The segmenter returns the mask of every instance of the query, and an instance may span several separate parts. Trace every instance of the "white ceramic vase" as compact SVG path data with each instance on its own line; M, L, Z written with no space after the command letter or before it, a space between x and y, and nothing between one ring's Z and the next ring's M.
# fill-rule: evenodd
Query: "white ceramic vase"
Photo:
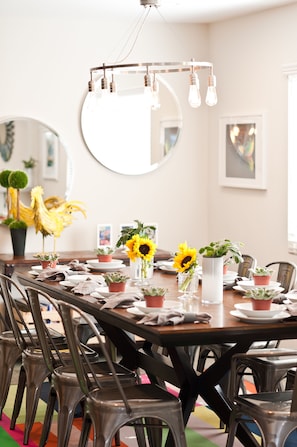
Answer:
M223 302L223 257L203 257L202 262L202 303L207 304L218 304Z

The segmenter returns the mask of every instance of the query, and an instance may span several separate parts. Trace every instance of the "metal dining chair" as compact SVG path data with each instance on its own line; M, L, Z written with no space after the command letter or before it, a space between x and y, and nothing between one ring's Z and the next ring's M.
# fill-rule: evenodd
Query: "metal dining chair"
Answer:
M157 430L157 437L161 429L168 427L173 440L170 445L178 447L186 447L185 433L180 400L172 394L157 385L149 384L138 384L133 386L123 387L115 371L113 363L103 342L100 333L91 318L81 310L65 302L59 302L62 318L69 347L72 354L77 376L82 392L86 395L85 404L85 414L83 427L79 447L85 446L91 423L94 428L94 447L110 447L112 439L117 431L122 427L128 425L146 427L149 439L153 440ZM88 324L94 333L110 370L110 376L115 386L111 389L106 387L94 372L91 364L87 369L82 361L84 355L75 329L75 325L71 316L73 311L77 312L81 320ZM97 386L90 390L89 385L90 376Z
M53 413L56 403L58 403L58 442L57 447L64 447L68 445L74 416L76 408L79 403L83 403L85 396L78 382L72 360L72 357L68 349L61 351L51 336L49 324L52 315L61 322L60 310L56 301L46 293L31 287L27 287L26 290L31 308L34 322L45 364L50 373L49 378L51 384L48 401L39 447L45 446L50 430ZM92 363L92 369L94 372L107 387L113 386L106 363L102 361L98 353L80 341L81 346L81 350L87 360L87 365ZM112 364L122 384L132 386L136 383L138 379L135 373L118 364ZM44 302L53 309L49 312L44 311ZM120 445L119 433L116 433L116 445ZM73 321L76 327L76 332L78 327L77 322L72 314ZM91 379L88 386L93 386Z
M246 430L261 436L261 445L269 447L283 447L287 438L297 427L297 374L294 381L293 390L269 392L263 392L252 394L237 395L235 396L229 395L232 402L232 410L230 418L227 442L226 447L232 447L234 442L238 425L243 425ZM237 381L237 365L241 359L234 355L231 362L230 384ZM297 351L288 351L283 353L279 356L285 357L288 355L294 358L297 366ZM273 357L275 353L267 353L267 357Z

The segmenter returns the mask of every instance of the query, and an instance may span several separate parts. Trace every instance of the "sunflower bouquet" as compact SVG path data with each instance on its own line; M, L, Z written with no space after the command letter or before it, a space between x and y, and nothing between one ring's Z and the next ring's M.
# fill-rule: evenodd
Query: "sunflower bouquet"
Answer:
M156 250L156 244L152 240L147 237L142 237L138 234L134 234L132 238L126 241L127 255L132 262L136 262L139 258L141 261L141 279L147 279L147 271L150 266Z
M188 246L187 241L178 245L178 252L175 254L173 266L177 271L178 273L185 274L185 279L179 287L181 291L186 291L192 279L196 269L198 265L197 256L197 250Z

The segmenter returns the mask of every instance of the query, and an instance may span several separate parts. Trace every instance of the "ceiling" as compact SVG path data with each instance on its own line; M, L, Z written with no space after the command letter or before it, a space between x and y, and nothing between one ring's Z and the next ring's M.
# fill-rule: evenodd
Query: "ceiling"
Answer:
M120 18L130 17L132 19L141 13L142 6L140 4L140 0L1 0L0 5L0 14L8 14L18 16L40 16L44 15L67 16L77 16L83 18L87 16L97 14ZM162 16L167 22L180 22L209 23L269 9L294 3L297 3L295 0L159 0L162 5L158 8L159 14L154 14L157 20ZM154 20L153 14L149 14Z

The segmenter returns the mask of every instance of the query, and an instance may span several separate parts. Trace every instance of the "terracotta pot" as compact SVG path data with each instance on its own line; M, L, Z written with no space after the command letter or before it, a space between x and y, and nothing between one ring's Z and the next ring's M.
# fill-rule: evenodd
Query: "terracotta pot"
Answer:
M111 262L112 260L112 254L99 254L101 255L97 255L98 261L101 262Z
M260 276L254 275L253 278L254 284L257 285L269 285L271 277L270 275L264 276Z
M125 291L126 283L124 282L120 283L110 283L108 286L109 292L123 292Z
M163 307L164 300L164 296L156 296L144 295L144 297L146 304L147 307Z
M272 300L257 300L251 299L252 305L253 310L270 310Z
M223 273L224 275L227 274L228 270L228 265L224 265L223 268Z
M49 267L50 268L56 268L57 264L57 260L52 260L54 261L40 261L41 263L42 269L45 269Z

